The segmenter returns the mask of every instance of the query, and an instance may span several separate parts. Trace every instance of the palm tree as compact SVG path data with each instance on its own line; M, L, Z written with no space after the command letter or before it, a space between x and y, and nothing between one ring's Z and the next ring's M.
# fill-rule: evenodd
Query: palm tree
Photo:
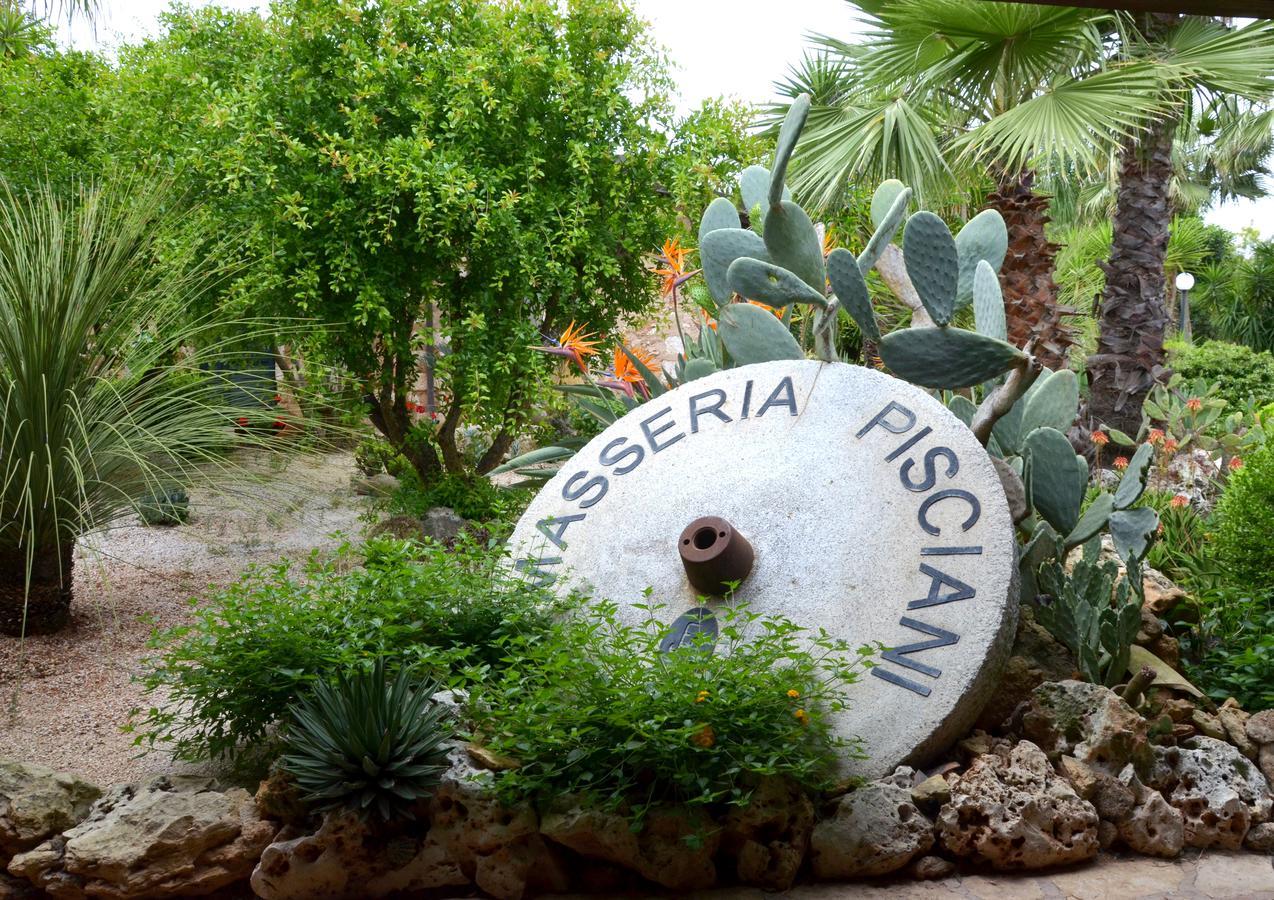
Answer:
M263 423L244 421L236 440L236 419L245 412L232 406L224 381L205 370L257 330L251 323L223 332L189 314L195 300L224 281L225 271L207 258L176 259L174 218L163 212L171 197L152 186L139 184L125 191L85 187L65 200L48 188L20 195L0 185L0 633L39 633L59 629L69 619L75 541L83 534L106 526L133 512L148 493L223 477L237 471L224 453L238 441L267 447L277 444L276 413L262 410Z
M1274 93L1274 22L1257 22L1236 30L1212 19L1148 12L1125 22L1119 49L1120 58L1133 65L1151 65L1157 77L1156 106L1163 111L1121 144L1119 162L1119 186L1113 225L1112 247L1100 309L1097 352L1088 359L1090 426L1106 425L1134 434L1140 425L1143 400L1163 370L1164 358L1163 339L1167 320L1164 264L1173 209L1174 142L1180 123L1195 106L1227 98L1264 105Z
M1021 344L1034 339L1038 357L1051 367L1063 366L1073 337L1065 323L1069 310L1059 305L1052 273L1057 246L1047 239L1048 198L1035 190L1036 171L1072 173L1084 179L1098 176L1116 159L1124 176L1131 148L1141 148L1159 122L1177 123L1182 107L1198 100L1199 87L1214 96L1264 97L1266 74L1274 69L1274 43L1268 23L1233 31L1207 19L1181 18L1169 36L1147 38L1141 20L1106 10L958 0L858 0L869 29L862 43L852 45L827 37L815 38L821 50L792 79L796 87L817 67L825 102L815 105L789 178L796 193L828 205L848 181L898 177L922 191L942 191L955 182L992 177L995 186L986 199L1004 214L1011 238L1003 276L1011 339ZM1099 399L1112 380L1107 372L1152 372L1162 359L1162 341L1143 309L1131 318L1149 331L1144 354L1130 353L1126 346L1108 346L1096 359ZM1125 231L1138 228L1139 204L1147 200L1145 179L1123 199ZM1162 270L1162 252L1112 258L1119 272L1131 264ZM1102 306L1113 330L1120 315L1118 300ZM1152 203L1156 229L1168 221ZM1142 393L1128 409L1138 418ZM826 77L828 71L839 73L839 84ZM1235 56L1247 55L1246 69Z
M795 192L825 205L833 202L848 180L873 182L896 176L932 199L962 182L988 182L987 204L1001 211L1009 230L1009 255L1002 270L1010 339L1020 345L1034 340L1036 357L1053 369L1065 365L1074 336L1065 323L1069 310L1059 306L1051 269L1058 247L1047 239L1048 197L1035 190L1036 168L1042 162L1085 170L1096 169L1116 139L1133 135L1153 111L1137 96L1151 93L1151 77L1142 65L1108 70L1106 41L1119 19L1107 11L956 0L867 0L854 4L862 10L869 31L858 45L823 36L816 39L820 51L798 71L792 86L803 84L814 67L840 73L839 91L824 87L825 103L816 102L789 178Z

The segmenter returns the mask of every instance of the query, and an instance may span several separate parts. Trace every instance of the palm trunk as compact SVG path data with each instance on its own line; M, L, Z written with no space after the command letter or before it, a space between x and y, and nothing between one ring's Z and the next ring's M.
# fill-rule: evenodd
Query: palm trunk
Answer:
M25 550L0 550L0 633L15 636L53 633L61 629L69 622L72 587L74 544L70 544L37 554L31 565L29 588L27 578L27 556Z
M1076 341L1074 331L1066 322L1075 310L1058 305L1058 289L1053 277L1055 258L1060 246L1049 241L1046 234L1048 198L1033 191L1034 173L1030 171L1002 179L999 188L988 197L988 204L999 211L1004 218L1008 232L1008 252L1001 271L1009 342L1021 348L1034 341L1034 356L1053 371L1067 366L1070 348Z
M1088 358L1090 428L1115 428L1135 436L1141 425L1143 401L1164 369L1165 354L1163 343L1168 317L1165 305L1165 261L1172 212L1169 201L1169 186L1172 173L1171 153L1176 123L1173 119L1157 120L1145 134L1124 144L1110 261L1101 265L1107 276L1099 312L1099 334L1097 352Z

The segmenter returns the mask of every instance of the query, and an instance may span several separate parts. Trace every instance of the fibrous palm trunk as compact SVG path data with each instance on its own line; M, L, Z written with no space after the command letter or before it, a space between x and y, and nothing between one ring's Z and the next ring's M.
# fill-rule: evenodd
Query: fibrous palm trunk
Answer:
M59 630L69 622L71 605L74 544L69 544L60 548L37 554L31 564L29 584L26 550L0 550L0 633L8 635L48 634Z
M1075 310L1058 304L1058 289L1053 277L1055 258L1060 246L1049 241L1046 234L1048 198L1033 191L1034 172L1023 172L1015 177L1003 179L998 189L988 197L988 204L999 211L1005 220L1009 238L1008 251L1001 272L1009 341L1020 348L1034 340L1034 355L1044 365L1054 370L1066 367L1070 348L1075 342L1075 332L1066 322Z
M1110 261L1101 265L1107 276L1099 312L1099 334L1097 352L1089 358L1087 368L1090 387L1089 416L1091 428L1112 427L1135 436L1141 425L1143 401L1158 378L1164 373L1164 336L1168 318L1165 306L1165 262L1172 212L1169 200L1169 186L1173 171L1171 155L1176 122L1170 119L1157 120L1144 134L1124 145Z

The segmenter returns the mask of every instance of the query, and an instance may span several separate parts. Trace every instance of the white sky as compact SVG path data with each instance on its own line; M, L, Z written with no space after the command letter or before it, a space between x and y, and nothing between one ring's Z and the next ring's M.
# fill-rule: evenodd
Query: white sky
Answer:
M667 49L676 68L675 77L680 89L679 106L686 111L704 99L724 95L759 104L773 96L773 83L784 76L789 66L801 58L807 33L826 33L846 38L856 31L852 9L842 0L783 0L780 11L771 0L630 0L638 13L651 22L655 39ZM159 13L168 6L167 0L104 0L96 31L79 22L69 38L78 48L106 50L157 32ZM1204 218L1234 231L1255 223L1264 238L1274 236L1274 196L1260 200L1229 203L1208 212ZM220 0L220 6L239 9L266 8L266 0ZM208 0L188 0L192 6L208 6Z

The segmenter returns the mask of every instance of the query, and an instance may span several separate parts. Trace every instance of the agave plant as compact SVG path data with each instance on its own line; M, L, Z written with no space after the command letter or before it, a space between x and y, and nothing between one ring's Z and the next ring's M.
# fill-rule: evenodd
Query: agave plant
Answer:
M170 484L208 485L237 471L224 452L237 443L269 447L280 441L278 433L259 429L236 436L234 422L244 411L230 406L226 376L217 374L214 365L244 341L260 340L263 324L246 322L232 329L190 313L197 301L220 283L225 270L210 257L196 255L194 242L171 241L178 224L166 191L139 182L118 190L85 186L63 199L47 187L21 194L0 186L0 632L18 634L54 631L68 621L72 596L72 564L76 539L136 511L139 500Z
M432 682L417 685L410 669L402 669L390 683L382 660L377 660L372 668L341 677L335 685L319 682L312 695L290 707L291 722L281 767L295 779L306 800L319 810L342 807L362 813L374 811L386 822L397 817L411 818L414 804L431 793L448 765L446 743L451 736L446 710L430 698L441 688Z

